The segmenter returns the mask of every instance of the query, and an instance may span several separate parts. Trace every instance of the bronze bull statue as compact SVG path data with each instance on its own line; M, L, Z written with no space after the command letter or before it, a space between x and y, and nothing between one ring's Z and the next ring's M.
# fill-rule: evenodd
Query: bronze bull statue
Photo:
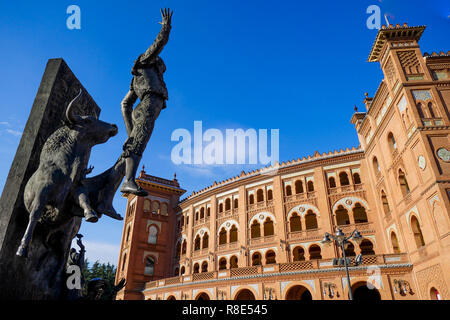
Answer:
M28 251L36 224L45 212L51 211L56 212L56 215L67 214L67 211L73 211L69 214L77 215L72 212L82 211L86 222L97 222L99 216L92 207L89 200L89 192L83 183L86 175L91 172L92 168L87 169L91 148L95 145L104 143L111 137L116 135L118 131L117 126L100 120L92 116L81 116L74 113L73 103L82 95L82 90L68 105L65 116L65 124L54 132L46 141L41 152L39 166L27 183L24 192L24 203L29 215L29 221L16 255L25 257L28 255ZM112 218L122 219L119 215Z

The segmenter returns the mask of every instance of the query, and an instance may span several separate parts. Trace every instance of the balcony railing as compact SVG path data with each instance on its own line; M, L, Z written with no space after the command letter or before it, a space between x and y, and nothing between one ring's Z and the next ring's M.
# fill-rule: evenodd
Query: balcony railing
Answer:
M204 248L202 249L194 250L193 252L193 256L196 257L203 256L208 254L208 248Z
M235 209L230 209L222 212L218 212L217 214L217 218L221 218L230 216L234 215L238 213L238 208L233 208Z
M324 232L320 232L320 229L311 229L307 230L304 230L292 232L289 232L288 235L289 240L300 240L298 239L305 240L322 239L323 237Z
M222 251L232 249L234 249L238 247L238 243L236 240L235 242L227 243L218 245L217 247L218 251Z
M194 219L194 226L200 225L203 224L208 223L210 219L211 218L207 216L203 218L201 218L197 220Z
M285 202L299 201L316 198L316 192L314 191L310 192L305 192L297 194L294 194L290 196L285 196Z
M275 240L275 236L273 235L269 236L267 236L255 238L250 238L248 242L249 242L249 245L253 245L264 244L273 243Z
M328 189L328 194L332 194L347 193L361 191L363 190L363 184L354 184L352 185L340 186Z
M333 266L332 259L320 259L314 260L300 261L285 263L244 267L229 269L215 271L182 276L163 279L146 283L144 289L148 289L170 285L184 283L189 283L206 280L220 280L222 279L244 277L252 275L258 275L269 274L276 276L288 272L293 272L307 270L321 270L325 273L327 269L333 269L338 267ZM397 268L399 264L408 264L409 262L407 254L401 253L398 254L366 255L362 257L362 266L373 265L395 265ZM354 257L350 257L352 264L354 263ZM343 269L343 266L338 268ZM404 267L411 267L407 265Z
M339 225L335 226L335 228L336 232L339 227L345 234L349 234L354 231L353 230L357 229L361 234L370 234L375 232L375 230L372 222L367 222L363 223L359 223L343 225Z
M268 200L266 201L262 201L252 204L248 204L247 207L247 211L250 211L263 209L268 207L273 206L273 200Z

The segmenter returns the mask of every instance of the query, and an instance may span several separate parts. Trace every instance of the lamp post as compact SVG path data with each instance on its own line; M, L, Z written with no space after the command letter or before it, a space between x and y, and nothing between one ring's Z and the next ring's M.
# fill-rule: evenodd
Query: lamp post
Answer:
M332 245L333 241L342 249L343 259L349 290L349 299L353 301L353 296L348 268L347 258L345 252L345 244L351 239L355 240L358 244L362 239L362 237L358 230L355 229L347 238L339 227L335 235L329 234L330 233L325 233L322 243L328 245Z

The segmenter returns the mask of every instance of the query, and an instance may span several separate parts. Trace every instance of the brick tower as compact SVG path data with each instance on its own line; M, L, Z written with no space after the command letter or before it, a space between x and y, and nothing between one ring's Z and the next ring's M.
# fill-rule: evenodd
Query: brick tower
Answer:
M136 182L150 194L146 197L139 197L129 194L123 195L128 199L118 266L116 276L116 284L121 278L126 278L126 287L117 294L117 299L143 299L141 291L144 284L148 281L171 277L175 266L172 258L175 254L173 240L175 236L177 220L175 214L180 196L186 191L181 189L176 178L169 180L145 174L144 166Z
M367 111L354 113L352 120L356 127L361 145L365 152L365 165L368 169L374 199L377 206L378 219L388 252L407 252L414 266L413 276L420 291L418 296L423 299L436 299L449 296L450 278L448 278L450 257L449 251L450 237L449 213L450 209L449 197L450 193L450 142L449 138L450 126L448 106L450 105L450 57L449 53L422 55L418 42L426 26L409 27L405 24L401 26L397 24L382 28L378 33L369 56L369 62L379 62L385 76L373 98L366 95L364 101Z

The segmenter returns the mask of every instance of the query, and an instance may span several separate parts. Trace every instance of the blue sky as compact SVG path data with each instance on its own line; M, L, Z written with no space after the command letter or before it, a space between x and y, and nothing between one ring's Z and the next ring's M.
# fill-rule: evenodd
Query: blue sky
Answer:
M113 164L120 153L126 134L120 110L120 103L129 86L133 61L152 43L160 28L160 7L174 8L172 34L162 56L167 66L165 77L170 97L167 108L161 113L143 158L147 173L171 179L175 171L181 184L189 193L214 183L258 166L227 165L223 166L204 166L174 165L169 154L176 143L169 140L174 129L185 128L192 132L195 119L203 121L204 130L210 128L279 129L280 161L289 160L315 153L359 145L354 128L349 122L355 103L361 109L365 91L373 95L383 75L378 64L366 61L377 31L366 28L366 7L374 4L379 6L382 14L388 14L391 24L428 25L420 43L423 52L450 50L449 31L450 2L442 0L416 1L395 0L347 1L269 1L265 0L189 1L180 0L126 1L4 1L0 2L0 108L2 116L0 123L0 189L4 184L48 59L62 56L102 109L101 119L118 125L120 133L107 143L93 148L91 163L95 168L92 174L98 174ZM84 235L89 259L116 263L123 223L104 217L96 224L83 223L81 231ZM66 9L73 3L81 8L81 30L69 30L66 26ZM123 214L127 202L118 193L115 200L115 208Z

